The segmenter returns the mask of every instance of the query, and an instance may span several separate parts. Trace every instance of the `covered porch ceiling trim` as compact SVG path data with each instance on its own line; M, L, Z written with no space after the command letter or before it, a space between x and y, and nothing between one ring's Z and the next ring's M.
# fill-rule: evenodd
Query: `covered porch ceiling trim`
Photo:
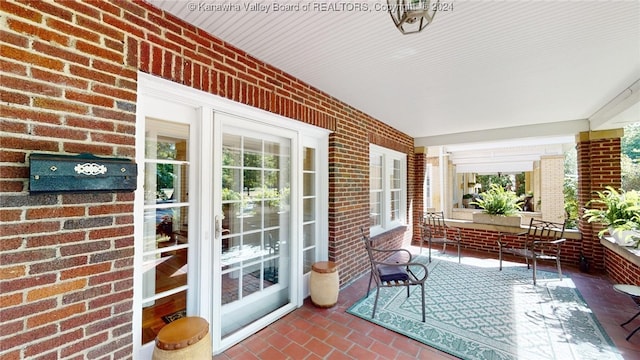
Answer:
M516 173L533 171L533 161L523 161L521 162L499 162L480 164L465 164L456 166L456 173L476 173L480 175L486 174L507 173Z

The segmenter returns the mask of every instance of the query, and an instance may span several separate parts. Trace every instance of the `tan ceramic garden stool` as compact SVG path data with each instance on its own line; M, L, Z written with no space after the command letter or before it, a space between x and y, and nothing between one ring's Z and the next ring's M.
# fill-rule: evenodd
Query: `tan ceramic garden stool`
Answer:
M331 261L324 261L320 262L317 262L312 265L312 271L310 277L310 292L312 303L316 306L326 308L332 307L337 303L339 288L339 284L338 267L336 263Z
M182 360L186 359L193 360L212 360L212 348L208 322L202 318L198 317L185 317L174 321L163 327L158 333L152 359L155 360Z

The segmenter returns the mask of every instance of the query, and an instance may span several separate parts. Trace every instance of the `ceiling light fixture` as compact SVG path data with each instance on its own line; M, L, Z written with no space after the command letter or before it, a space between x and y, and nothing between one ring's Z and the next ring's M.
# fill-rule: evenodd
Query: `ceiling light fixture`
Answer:
M398 30L404 34L408 34L417 33L423 30L429 24L430 24L439 6L439 0L437 0L433 3L429 0L387 0L389 14Z

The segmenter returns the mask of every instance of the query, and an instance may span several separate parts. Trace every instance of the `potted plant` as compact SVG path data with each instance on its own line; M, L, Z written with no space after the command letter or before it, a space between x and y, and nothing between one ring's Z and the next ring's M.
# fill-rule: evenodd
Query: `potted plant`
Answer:
M464 194L462 197L462 203L464 208L469 208L470 202L472 198L473 200L474 195L472 194Z
M478 199L470 203L476 205L484 211L473 214L473 222L486 223L497 225L514 226L520 226L521 217L517 214L521 209L521 201L514 191L507 190L497 184L491 184L489 189L481 194Z
M597 198L590 200L587 204L590 208L586 209L583 216L590 223L594 222L599 223L606 227L599 232L599 236L602 236L607 230L617 243L624 246L640 246L640 193L635 190L626 192L623 190L618 191L611 186L607 186L604 191L596 191Z

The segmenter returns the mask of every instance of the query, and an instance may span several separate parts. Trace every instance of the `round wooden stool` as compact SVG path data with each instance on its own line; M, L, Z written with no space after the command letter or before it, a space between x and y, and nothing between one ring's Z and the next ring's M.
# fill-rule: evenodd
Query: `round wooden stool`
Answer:
M336 263L331 261L323 261L312 264L312 271L310 277L310 292L312 303L316 306L324 308L328 308L334 306L337 302L339 290L339 284L338 267Z
M158 333L152 359L155 360L180 360L184 359L203 360L212 360L212 348L208 322L202 318L198 317L185 317L174 321L163 327Z

